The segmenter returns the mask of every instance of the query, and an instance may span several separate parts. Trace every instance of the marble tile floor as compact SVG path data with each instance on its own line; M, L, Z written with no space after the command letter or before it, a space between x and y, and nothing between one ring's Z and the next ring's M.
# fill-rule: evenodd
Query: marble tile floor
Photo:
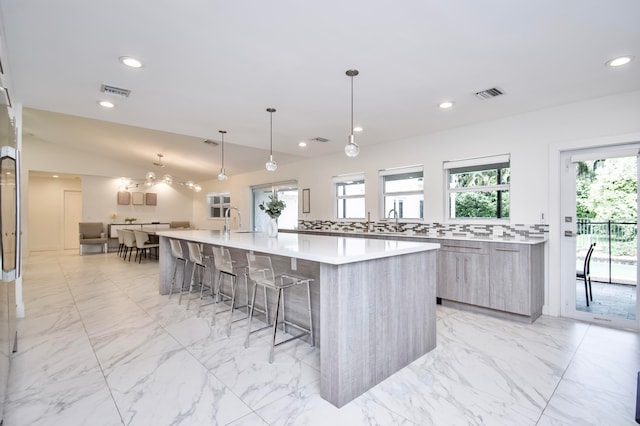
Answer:
M213 327L204 308L201 317L157 292L158 266L155 262L125 263L114 254L77 256L77 251L32 253L24 267L24 297L28 317L19 321L19 350L13 358L4 426L42 425L440 425L634 425L636 375L640 368L640 334L563 319L542 316L531 326L438 306L437 348L338 410L319 396L319 351L300 341L277 349L274 364L268 364L268 338L257 336L248 350L243 347L243 322L235 322L231 338L226 338L222 313Z

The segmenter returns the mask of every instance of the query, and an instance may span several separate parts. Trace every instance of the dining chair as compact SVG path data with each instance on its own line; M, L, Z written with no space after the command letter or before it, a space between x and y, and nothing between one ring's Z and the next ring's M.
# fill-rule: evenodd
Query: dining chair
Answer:
M127 254L128 256L128 260L130 261L131 254L134 249L137 249L136 244L135 236L132 230L125 230L121 230L123 236L124 246L124 253L123 260L127 260Z
M156 249L156 258L158 258L158 254L159 244L150 242L148 233L143 231L138 231L133 231L135 237L136 245L136 257L140 264L143 254L146 258L147 250Z

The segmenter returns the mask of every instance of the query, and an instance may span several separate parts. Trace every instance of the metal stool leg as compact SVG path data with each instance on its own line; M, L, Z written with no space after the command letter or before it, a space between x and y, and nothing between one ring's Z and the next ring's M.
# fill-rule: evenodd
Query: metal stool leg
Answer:
M246 338L244 344L245 348L248 348L249 346L251 331L251 327L254 310L255 304L255 299L257 287L257 286L254 282L251 301L250 310L248 321L248 325Z
M315 346L315 338L313 330L313 323L311 305L310 288L310 284L308 279L306 282L307 293L308 299L309 325L310 325L310 333L311 347Z
M191 294L193 290L194 285L195 277L198 274L196 270L197 270L200 265L194 263L194 267L192 271L191 278L190 286L188 295L188 299L186 309L188 310L190 305L191 299Z
M269 363L273 362L275 344L277 329L278 318L278 314L280 306L280 302L283 295L283 290L281 287L278 291L275 316L273 327L273 333L270 351L269 359ZM284 324L284 317L283 322Z

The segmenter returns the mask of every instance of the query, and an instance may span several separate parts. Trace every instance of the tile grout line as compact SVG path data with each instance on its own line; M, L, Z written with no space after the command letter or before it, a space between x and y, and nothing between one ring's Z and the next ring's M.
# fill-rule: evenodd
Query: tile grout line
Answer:
M563 381L566 373L572 365L573 362L584 340L592 325L593 324L586 323L586 329L575 350L556 385L554 389L541 412L536 425L538 425L543 417L551 401L556 393L558 388Z
M120 418L122 424L125 424L123 416L121 411L114 396L105 374L102 364L101 364L94 347L94 345L89 335L85 324L84 317L77 306L76 298L68 283L67 277L63 272L64 279L65 277L65 282L69 288L69 291L74 302L74 306L80 317L85 335L90 345L98 366L103 377L104 382L107 389ZM114 285L121 292L122 290L119 286L115 285L111 279L107 280ZM62 265L60 265L61 269L64 270Z

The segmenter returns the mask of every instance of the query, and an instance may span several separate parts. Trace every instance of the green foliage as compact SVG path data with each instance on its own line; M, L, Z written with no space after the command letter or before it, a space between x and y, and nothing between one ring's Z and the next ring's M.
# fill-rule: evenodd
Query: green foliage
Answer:
M576 188L577 192L577 218L623 219L635 218L637 214L637 196L636 161L635 157L625 157L603 160L581 162L577 164Z
M272 219L276 219L279 217L286 206L285 202L277 199L278 198L269 194L269 202L264 202L259 205L260 210L266 212Z
M598 242L598 246L603 248L610 243L612 256L635 256L636 251L637 227L635 223L637 215L637 168L635 156L611 159L581 162L576 165L576 211L579 222L578 234L589 235L590 239ZM622 224L617 222L631 222L631 224Z
M462 218L497 218L497 191L483 191L481 192L473 192L457 193L455 196L455 217ZM502 209L501 214L501 218L509 217L509 191L501 191L501 205Z

